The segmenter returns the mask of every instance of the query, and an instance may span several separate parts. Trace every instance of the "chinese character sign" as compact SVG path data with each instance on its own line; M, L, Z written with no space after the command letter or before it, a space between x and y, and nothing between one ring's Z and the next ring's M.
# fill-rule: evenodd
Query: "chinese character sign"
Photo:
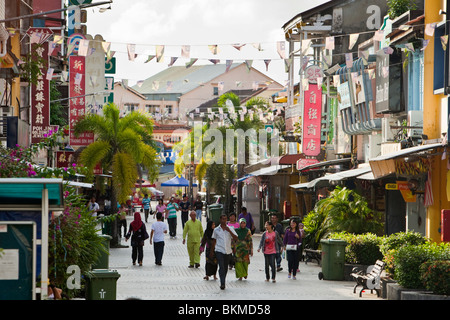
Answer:
M322 92L319 86L315 84L309 84L309 90L304 92L304 104L303 125L303 129L302 150L305 155L310 156L315 156L319 155L320 151L321 143L321 128L322 106Z
M77 137L75 137L73 130L75 124L85 113L85 78L84 80L85 72L85 56L70 56L69 61L69 116L70 138L70 145L80 146L84 146L88 145L94 141L93 133L88 132L82 133Z
M50 81L46 79L49 57L48 52L48 48L47 44L41 45L38 43L33 43L31 48L44 63L39 66L40 70L40 74L37 78L36 84L32 84L31 89L31 128L32 126L31 135L31 143L39 143L44 138L44 134L48 134L49 130L51 129L50 124ZM35 29L33 33L37 34L38 33Z

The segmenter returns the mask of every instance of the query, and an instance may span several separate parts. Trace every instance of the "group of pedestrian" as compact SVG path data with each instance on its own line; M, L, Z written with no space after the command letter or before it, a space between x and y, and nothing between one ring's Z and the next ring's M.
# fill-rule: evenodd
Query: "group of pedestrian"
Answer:
M189 268L199 268L201 254L205 253L205 275L203 279L208 280L212 277L216 280L219 273L220 289L224 290L228 271L234 267L236 278L240 281L248 278L248 269L253 252L253 242L252 237L255 227L251 214L244 208L237 221L234 212L229 217L223 213L218 221L220 225L216 226L214 221L209 220L204 231L200 218L198 220L195 207L190 207L189 219L184 222L182 243L186 245L189 258ZM300 246L304 236L303 225L295 219L291 219L289 227L285 230L278 222L276 215L272 215L270 221L265 222L265 231L262 235L257 251L264 254L266 281L276 282L276 273L282 270L281 265L281 254L285 249L288 262L288 278L296 279L299 262ZM133 221L125 237L127 242L131 235L132 255L133 266L137 261L142 267L143 253L142 248L145 240L150 238L150 245L154 245L155 265L161 265L164 248L164 234L169 233L172 239L176 237L176 212L180 208L172 197L166 207L161 200L156 211L156 222L152 223L150 237L148 234L139 212L135 212ZM168 227L164 220L163 214L167 217Z

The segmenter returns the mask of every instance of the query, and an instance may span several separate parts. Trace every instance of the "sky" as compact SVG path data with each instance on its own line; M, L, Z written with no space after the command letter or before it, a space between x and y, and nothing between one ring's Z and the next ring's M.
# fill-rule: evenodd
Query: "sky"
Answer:
M285 40L282 26L297 14L328 1L324 0L171 0L114 0L110 10L100 13L99 7L87 8L87 32L93 36L100 34L104 41L111 42L111 50L116 52L117 68L114 81L128 80L129 85L133 85L140 80L144 80L167 68L172 57L179 57L174 66L185 65L188 60L181 57L181 45L190 45L190 57L199 59L195 64L212 64L206 59L220 59L222 64L228 59L238 63L247 60L253 60L252 66L283 85L288 78L283 61L277 51L277 42ZM155 55L155 45L165 45L164 61L157 63L155 58L148 63L144 63L149 55ZM134 61L128 61L127 44L136 44L135 51L138 56ZM215 55L208 49L208 45L218 45L219 54ZM231 44L246 44L239 50L235 49ZM267 72L264 59L271 59ZM258 50L253 44L259 44L262 50ZM288 50L288 45L286 41L286 55Z

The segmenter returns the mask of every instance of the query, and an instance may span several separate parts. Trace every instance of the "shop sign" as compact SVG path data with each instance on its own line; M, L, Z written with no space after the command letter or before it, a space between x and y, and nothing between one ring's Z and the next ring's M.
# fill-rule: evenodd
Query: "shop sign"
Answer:
M86 146L93 142L94 142L94 134L91 132L82 133L76 138L74 134L74 126L78 119L84 116L86 111L85 102L85 56L70 56L69 59L69 118L70 140L70 145L75 146Z
M307 156L316 156L320 154L321 140L321 130L322 108L322 90L317 84L309 84L309 90L304 92L304 103L303 126L302 152Z

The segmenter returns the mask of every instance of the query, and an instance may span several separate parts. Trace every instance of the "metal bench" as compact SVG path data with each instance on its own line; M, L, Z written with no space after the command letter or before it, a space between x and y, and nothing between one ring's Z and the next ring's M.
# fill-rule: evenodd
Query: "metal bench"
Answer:
M354 279L356 281L356 285L354 287L353 293L356 293L356 288L359 286L363 286L358 296L361 297L362 293L365 289L370 289L371 293L375 290L379 298L381 291L379 284L380 278L381 278L381 274L385 266L385 263L379 260L377 260L374 266L369 273L357 267L353 268L351 275Z
M320 266L322 252L321 250L305 249L304 248L305 258L305 264L307 264L307 262L311 262L312 260L316 260Z

